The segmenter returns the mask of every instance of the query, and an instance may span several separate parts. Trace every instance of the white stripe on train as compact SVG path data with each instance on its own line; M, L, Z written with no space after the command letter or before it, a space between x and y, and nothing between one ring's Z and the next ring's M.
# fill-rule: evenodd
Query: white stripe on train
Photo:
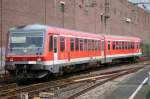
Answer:
M70 59L70 62L68 59L62 60L58 60L56 64L70 63L74 62L87 61L98 59L102 59L105 58L101 56L98 56L94 57L88 57L80 58ZM133 53L129 54L125 54L111 55L107 55L106 58L111 58L124 57L134 56L137 55L138 56L142 54L143 53ZM53 61L44 61L43 64L46 65L53 65L54 64Z

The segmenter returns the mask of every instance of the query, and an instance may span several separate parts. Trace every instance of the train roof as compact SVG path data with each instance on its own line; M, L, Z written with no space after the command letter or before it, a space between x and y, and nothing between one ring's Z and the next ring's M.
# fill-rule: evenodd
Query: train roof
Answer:
M86 32L75 30L69 29L65 29L61 27L59 27L48 25L34 24L31 24L27 25L23 25L11 28L10 31L15 31L15 30L19 31L24 30L45 30L49 31L49 30L53 32L54 33L59 33L59 35L61 30L62 33L60 34L67 35L82 36L89 37L100 38L104 38L104 36L106 40L116 39L120 40L118 39L125 40L139 40L140 42L140 38L136 37L123 36L113 35L108 35L101 33L97 33L99 34L95 33Z

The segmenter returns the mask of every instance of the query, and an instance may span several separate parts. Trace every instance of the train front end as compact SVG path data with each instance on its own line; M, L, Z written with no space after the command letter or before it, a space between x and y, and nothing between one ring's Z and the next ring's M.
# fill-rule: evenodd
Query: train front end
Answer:
M37 78L41 78L45 77L48 73L43 63L44 57L44 47L45 42L44 38L45 38L46 27L44 27L36 25L32 26L33 25L29 26L23 26L10 29L8 35L7 47L6 56L5 63L6 61L5 68L10 73L11 77L20 78L20 79L25 78L32 78L30 79Z

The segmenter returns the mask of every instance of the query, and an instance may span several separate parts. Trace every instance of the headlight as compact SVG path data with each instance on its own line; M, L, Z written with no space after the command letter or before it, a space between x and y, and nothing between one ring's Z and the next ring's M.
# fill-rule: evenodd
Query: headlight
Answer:
M10 58L11 63L13 60L13 58Z
M37 58L37 61L41 61L41 58Z

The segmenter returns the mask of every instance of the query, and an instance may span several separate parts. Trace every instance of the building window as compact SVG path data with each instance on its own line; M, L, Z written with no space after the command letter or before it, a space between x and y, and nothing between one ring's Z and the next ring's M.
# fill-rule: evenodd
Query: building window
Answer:
M61 12L64 12L65 10L65 2L61 1L60 2L60 8Z
M71 51L74 51L74 39L72 38L70 38L70 45Z
M60 37L60 50L62 53L65 49L65 38L64 37Z

